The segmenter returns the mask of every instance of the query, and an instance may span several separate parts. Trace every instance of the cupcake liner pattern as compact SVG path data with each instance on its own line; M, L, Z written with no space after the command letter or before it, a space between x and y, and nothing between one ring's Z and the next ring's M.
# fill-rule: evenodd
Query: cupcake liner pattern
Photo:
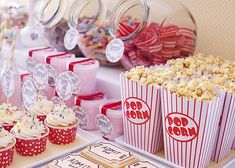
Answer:
M12 146L12 147L6 150L2 151L0 151L0 168L5 168L11 165L13 160L14 152L14 146Z
M10 132L10 130L15 126L13 125L1 125L6 131Z
M219 125L216 139L213 152L212 159L213 161L217 162L226 158L229 154L231 150L231 146L233 145L233 141L235 137L235 94L226 93L225 95L224 102L222 110L222 113Z
M49 130L49 134L48 138L51 143L61 145L65 144L69 144L75 141L76 138L77 126L70 128L64 128L58 129L60 128L55 128L48 126L50 131Z
M44 123L45 119L46 119L46 115L38 115L37 118Z
M35 156L40 154L44 152L46 148L47 136L37 139L30 140L22 139L16 137L16 149L17 153L23 156Z
M215 142L217 127L214 127L219 124L219 121L221 114L224 97L221 96L209 102L199 101L193 99L189 99L185 97L181 97L166 90L162 88L161 90L162 110L163 122L164 144L166 159L170 161L183 167L190 168L203 168L209 165L213 149L211 145Z
M160 90L153 86L143 85L137 82L130 81L125 77L121 74L121 87L122 101L124 109L124 138L125 142L133 146L148 152L154 154L163 148L163 135L162 128L161 109L160 94Z

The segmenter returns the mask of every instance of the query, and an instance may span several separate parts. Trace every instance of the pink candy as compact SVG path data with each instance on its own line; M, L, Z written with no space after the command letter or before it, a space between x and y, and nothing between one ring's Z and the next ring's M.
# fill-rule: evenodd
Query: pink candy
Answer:
M126 69L129 69L139 65L150 66L152 65L165 63L167 60L176 58L184 56L188 56L194 52L195 46L195 41L196 35L194 31L190 29L186 28L179 27L179 26L170 24L166 25L159 25L158 23L152 22L143 30L137 35L129 41L125 41L125 51L124 55L121 60L121 64L122 63ZM118 33L117 37L123 37L129 35L135 31L139 24L139 20L131 20L130 16L129 19L125 19L119 24ZM135 22L134 25L132 22ZM129 22L131 22L130 26Z

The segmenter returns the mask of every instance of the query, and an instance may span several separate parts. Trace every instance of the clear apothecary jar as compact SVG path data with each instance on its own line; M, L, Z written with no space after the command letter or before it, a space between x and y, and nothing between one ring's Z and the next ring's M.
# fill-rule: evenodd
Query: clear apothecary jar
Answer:
M76 55L80 55L81 53L78 47L77 46L72 50L67 50L64 45L64 37L66 33L69 29L68 23L68 19L69 13L74 2L74 0L63 0L39 0L36 5L34 13L36 21L40 23L44 28L44 35L45 37L48 41L51 46L55 48L59 51L66 51L72 53Z
M108 24L112 10L118 2L117 0L77 0L70 11L69 22L69 26L77 30L79 34L78 45L83 54L87 57L92 58L99 60L100 64L105 65L120 65L120 62L114 63L110 63L106 58L105 50L108 43L112 40L112 36L109 32Z
M119 38L124 42L125 50L124 54L121 59L121 62L126 69L141 65L148 66L165 63L167 60L180 57L185 57L190 55L194 52L196 45L196 35L197 27L192 15L186 7L176 0L122 0L118 1L86 0L78 0L79 3L71 10L69 22L71 26L77 29L81 35L78 43L81 50L85 56L95 58L104 64L112 64L107 61L106 56L106 48L108 43L114 38Z
M196 47L197 27L194 18L188 9L182 4L176 0L120 0L113 10L110 17L109 23L109 30L113 38L120 38L124 43L125 48L124 53L121 59L121 62L126 69L130 69L134 67L143 65L147 67L158 64L164 64L167 60L182 57L186 57L192 54Z

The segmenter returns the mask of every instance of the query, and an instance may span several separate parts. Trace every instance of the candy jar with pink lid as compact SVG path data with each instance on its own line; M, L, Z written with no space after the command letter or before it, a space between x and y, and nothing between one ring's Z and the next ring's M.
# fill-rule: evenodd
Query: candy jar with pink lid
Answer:
M112 63L107 61L105 51L107 44L113 39L109 32L108 23L110 15L117 1L105 0L77 0L73 6L70 12L69 19L69 23L70 27L74 29L79 34L77 38L77 42L79 47L82 52L86 57L95 59L99 60L100 64L105 65L120 65L120 62Z
M51 46L55 48L59 51L65 51L76 54L77 55L81 55L81 53L78 47L74 45L74 48L66 49L66 48L64 44L64 38L66 34L66 33L69 29L68 22L68 16L72 6L73 6L74 0L69 0L69 2L66 0L39 0L36 5L35 7L34 14L36 21L40 23L43 26L44 30L44 35L47 40Z
M107 58L112 57L117 57L110 60L120 60L123 65L126 69L130 69L134 67L143 65L147 67L158 64L164 64L167 60L182 57L186 57L193 54L196 46L197 28L194 18L188 9L182 4L176 0L120 0L113 10L110 17L109 24L109 31L117 43L110 44L111 47L107 47L106 54ZM116 52L111 48L115 49L119 48L121 52Z

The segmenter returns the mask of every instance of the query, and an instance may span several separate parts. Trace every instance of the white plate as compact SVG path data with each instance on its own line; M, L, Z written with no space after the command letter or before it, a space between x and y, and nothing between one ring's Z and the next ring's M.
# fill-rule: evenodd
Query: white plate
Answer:
M78 150L82 149L87 146L92 144L99 140L99 137L95 136L95 135L81 129L78 129L77 134L77 136L81 138L86 141L86 142L74 148L69 149L57 154L53 156L39 161L24 168L39 168L44 167L42 166L47 164L45 163L48 163L55 159L64 155L68 153L74 152ZM34 159L32 158L28 157L30 158L28 159Z

